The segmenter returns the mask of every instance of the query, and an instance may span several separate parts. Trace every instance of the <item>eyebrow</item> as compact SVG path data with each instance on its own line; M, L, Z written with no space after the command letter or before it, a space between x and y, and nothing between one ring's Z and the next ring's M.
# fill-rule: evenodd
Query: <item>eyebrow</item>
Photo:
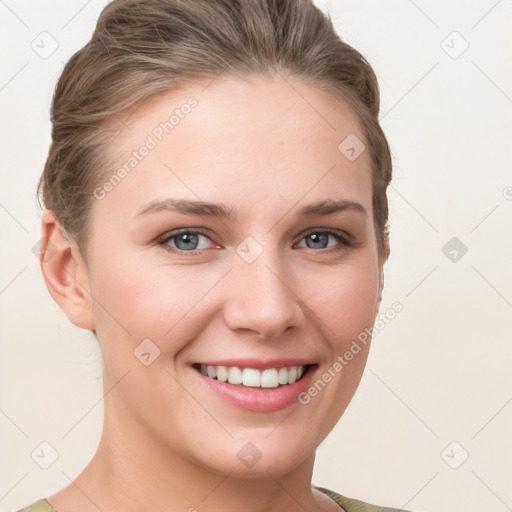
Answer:
M236 216L233 210L227 208L223 203L210 203L201 201L189 200L166 199L162 200L156 200L144 205L142 209L134 216L137 217L155 212L164 211L177 211L186 214L201 216L214 217L226 219L233 218Z
M162 211L177 211L185 214L225 219L232 219L236 218L236 213L233 208L229 209L222 203L213 203L191 200L165 199L152 201L143 206L134 217L139 217L151 213ZM297 214L298 218L329 215L344 211L351 211L358 212L367 218L367 211L360 203L349 200L323 200L306 206L300 209Z
M337 200L339 201L324 200L306 206L299 210L298 215L299 218L306 217L319 216L332 214L344 211L352 211L360 213L365 217L367 217L367 211L360 203L349 200Z

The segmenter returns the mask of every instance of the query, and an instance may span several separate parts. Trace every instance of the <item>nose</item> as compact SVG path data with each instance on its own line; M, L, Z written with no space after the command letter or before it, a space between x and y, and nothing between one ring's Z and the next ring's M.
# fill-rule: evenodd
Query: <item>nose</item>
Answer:
M278 254L270 254L271 250L265 250L255 262L248 263L240 259L236 261L230 276L228 298L225 303L224 312L224 319L230 329L240 332L244 331L256 333L263 339L276 339L286 331L303 323L304 313L296 290L297 286L291 279L291 273L285 271L285 264Z

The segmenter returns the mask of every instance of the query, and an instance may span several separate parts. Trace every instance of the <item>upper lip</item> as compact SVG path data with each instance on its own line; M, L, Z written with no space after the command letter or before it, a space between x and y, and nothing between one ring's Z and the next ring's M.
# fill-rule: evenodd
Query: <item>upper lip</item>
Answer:
M310 359L294 358L282 358L269 360L265 360L253 358L249 358L245 359L229 359L215 360L199 361L194 364L203 364L207 366L223 366L230 367L249 368L261 370L276 368L298 366L305 366L315 364L315 361Z

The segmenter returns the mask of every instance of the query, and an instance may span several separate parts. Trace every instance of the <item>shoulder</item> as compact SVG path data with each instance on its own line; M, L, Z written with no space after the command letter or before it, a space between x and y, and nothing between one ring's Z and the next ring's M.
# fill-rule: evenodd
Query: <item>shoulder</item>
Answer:
M394 508L377 506L354 499L348 498L328 489L322 487L314 486L314 488L327 495L343 508L347 512L411 512L406 510Z
M20 510L17 512L58 512L43 498Z

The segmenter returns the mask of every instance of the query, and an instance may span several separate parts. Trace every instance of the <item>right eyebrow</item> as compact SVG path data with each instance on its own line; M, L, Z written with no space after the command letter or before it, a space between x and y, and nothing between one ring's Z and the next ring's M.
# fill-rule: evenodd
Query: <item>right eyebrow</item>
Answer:
M180 200L168 198L169 199L158 200L152 201L144 205L135 216L137 217L151 213L168 210L169 211L177 211L186 214L226 219L235 219L236 215L233 209L229 209L221 203L210 203L201 201L189 200Z

